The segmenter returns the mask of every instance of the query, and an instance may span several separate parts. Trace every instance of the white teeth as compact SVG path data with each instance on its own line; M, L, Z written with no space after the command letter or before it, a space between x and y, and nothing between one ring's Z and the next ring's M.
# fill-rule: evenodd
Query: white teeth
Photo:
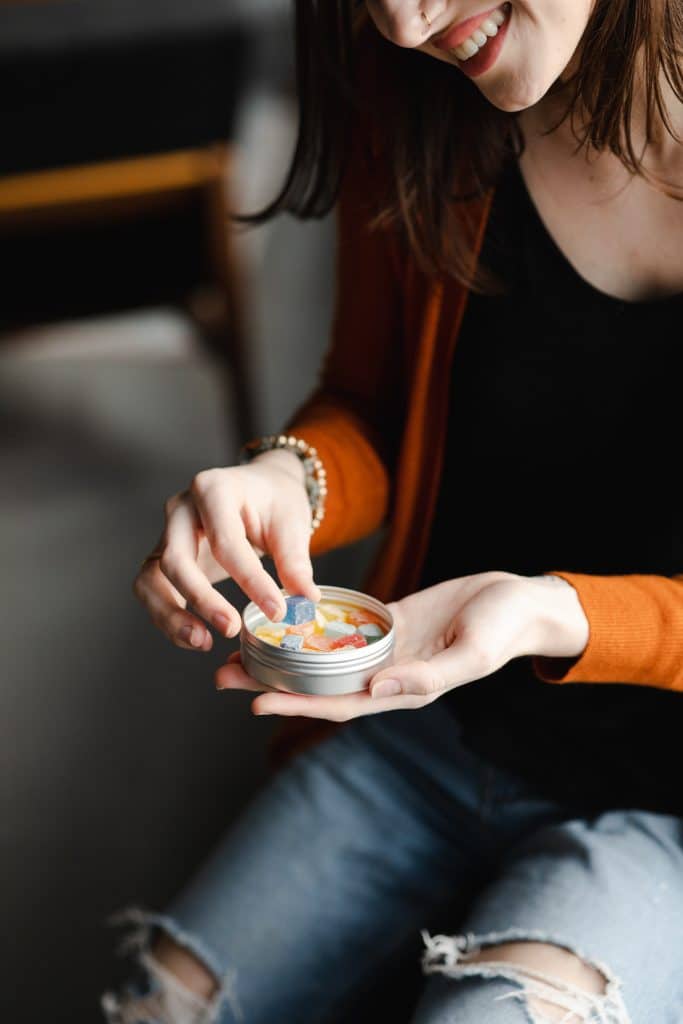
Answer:
M485 33L487 37L493 37L497 34L498 30L498 26L488 17L480 26L480 30Z
M483 21L479 27L471 35L452 51L459 60L464 61L475 55L489 40L497 35L499 27L503 25L506 19L508 5L505 6L497 9Z

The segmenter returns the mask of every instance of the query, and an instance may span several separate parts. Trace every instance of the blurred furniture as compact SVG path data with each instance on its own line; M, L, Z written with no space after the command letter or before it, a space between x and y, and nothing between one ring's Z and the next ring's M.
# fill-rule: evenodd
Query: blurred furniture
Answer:
M228 218L235 112L246 69L248 38L230 0L42 0L31 3L0 0L0 244L3 255L3 280L0 292L0 331L36 323L156 305L176 305L192 315L208 345L229 370L233 383L238 436L251 437L253 428L238 270Z

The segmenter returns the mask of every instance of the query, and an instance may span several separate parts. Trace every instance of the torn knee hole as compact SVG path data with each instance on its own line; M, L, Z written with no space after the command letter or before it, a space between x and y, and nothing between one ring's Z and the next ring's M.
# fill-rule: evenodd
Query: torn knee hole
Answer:
M121 944L120 953L132 954L141 977L131 984L123 995L105 993L101 1004L109 1024L214 1024L224 1003L229 1005L234 1021L241 1022L243 1017L236 990L236 971L232 968L221 974L210 951L197 939L184 931L169 917L132 908L115 915L111 920L112 924L128 924L134 927Z
M138 961L148 977L145 991L129 991L126 995L119 997L108 992L103 999L102 1004L107 1020L112 1024L168 1024L207 1024L215 1018L211 1003L188 988L150 953L142 953Z
M201 998L208 1000L212 998L220 985L214 976L196 955L186 948L180 945L165 932L161 932L153 947L152 952L155 962L169 972L186 988Z
M498 999L511 998L523 1002L534 1024L599 1022L603 1024L631 1024L622 999L619 982L605 966L593 962L568 946L539 934L525 934L518 930L512 929L504 933L492 933L482 936L433 936L422 932L426 948L423 958L424 973L442 973L455 979L464 977L495 978L509 980L513 986L508 994Z

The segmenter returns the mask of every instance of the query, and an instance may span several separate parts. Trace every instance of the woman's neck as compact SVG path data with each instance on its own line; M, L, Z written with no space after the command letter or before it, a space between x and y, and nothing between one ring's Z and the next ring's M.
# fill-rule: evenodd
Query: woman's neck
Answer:
M647 138L647 99L644 78L641 74L641 87L634 91L630 128L633 151L641 162L646 177L669 186L683 196L683 103L672 88L663 71L659 71L663 113L654 110L655 122L650 126L651 138ZM563 88L552 90L537 104L519 116L519 123L525 138L548 134L555 136L555 142L571 154L575 154L578 142L583 138L587 122L578 109L574 118L563 118L568 96ZM590 148L585 154L591 165L609 164L618 159L611 153L598 153ZM579 59L577 55L562 76L562 81L568 81L575 70Z

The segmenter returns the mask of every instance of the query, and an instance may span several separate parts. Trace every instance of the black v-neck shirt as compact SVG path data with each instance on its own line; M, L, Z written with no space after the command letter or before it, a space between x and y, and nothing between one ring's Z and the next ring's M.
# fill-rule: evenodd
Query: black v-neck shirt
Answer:
M499 569L529 576L559 570L604 575L638 573L670 575L683 571L683 507L678 501L679 390L681 386L683 294L657 301L625 302L599 291L580 276L549 235L528 193L517 164L511 164L497 190L480 258L505 285L503 295L471 295L453 359L446 452L435 517L420 587L469 574ZM683 742L683 695L627 684L545 684L534 675L529 658L516 659L493 675L448 693L442 699L461 723L466 741L489 759L534 780L543 791L590 804L640 806L683 811L683 782L679 782L679 751Z

